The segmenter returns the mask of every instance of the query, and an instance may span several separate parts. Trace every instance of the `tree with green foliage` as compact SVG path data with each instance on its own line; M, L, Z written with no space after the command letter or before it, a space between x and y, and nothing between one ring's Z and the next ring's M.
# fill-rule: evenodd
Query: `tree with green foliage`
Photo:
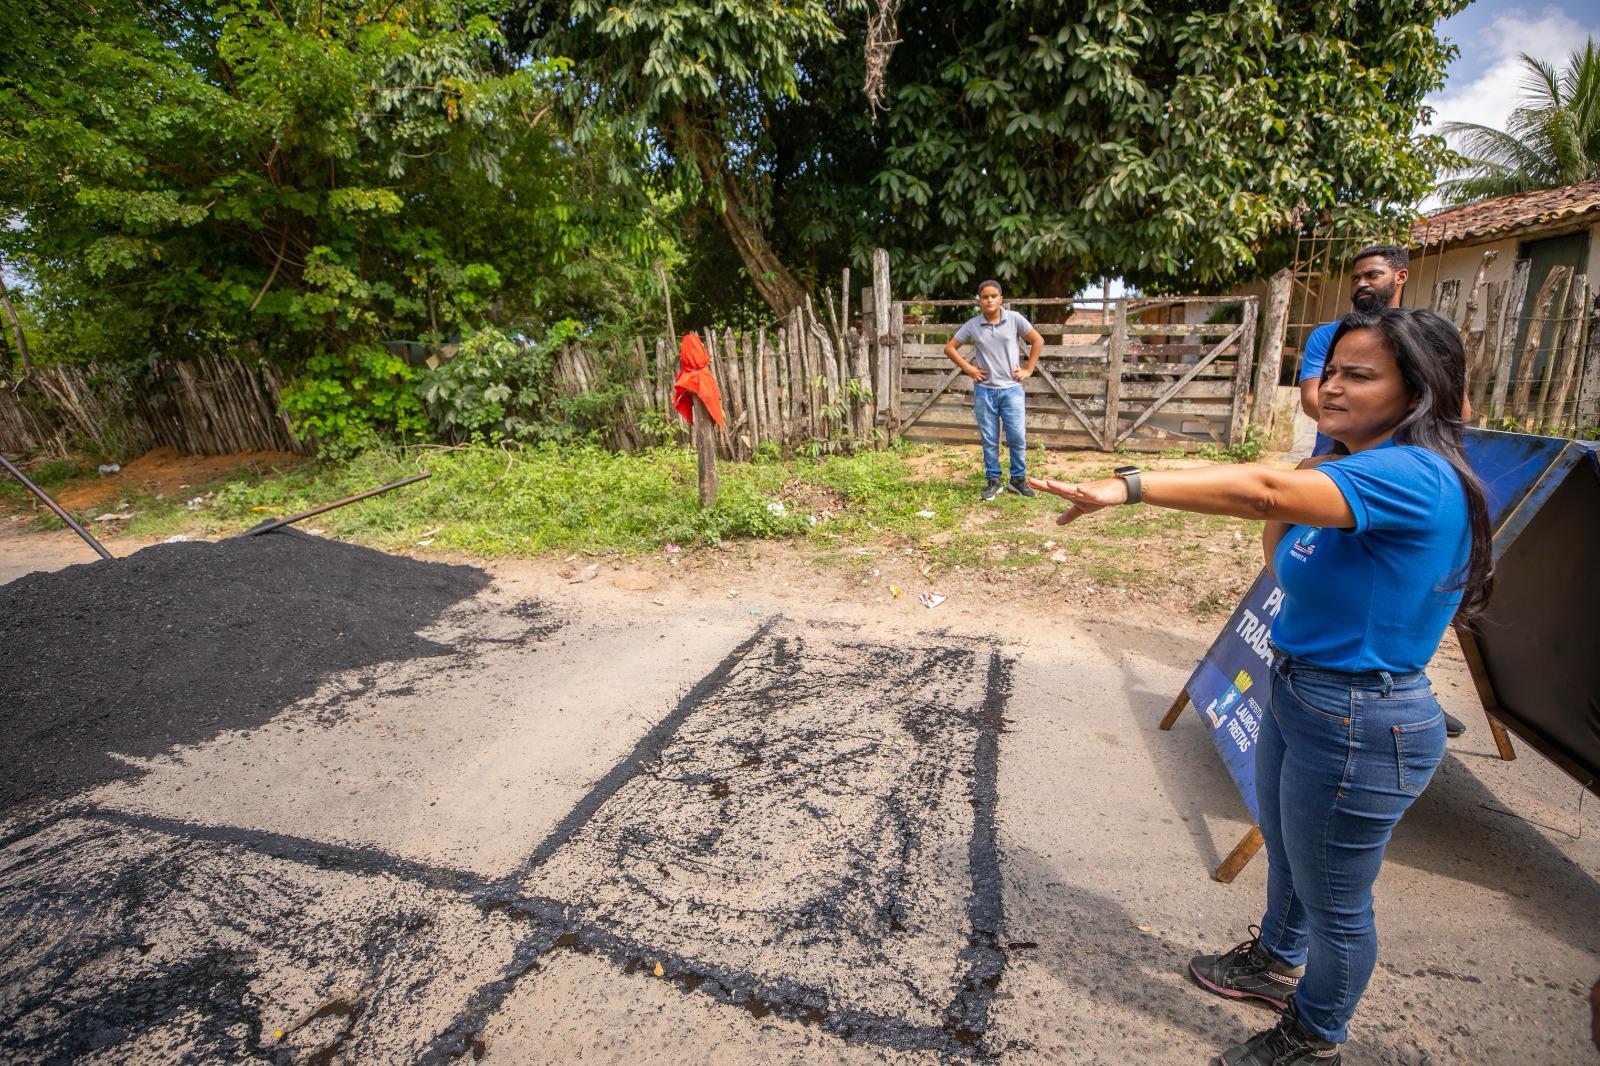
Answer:
M1459 0L1404 0L1387 3L1285 5L1263 0L1199 4L1174 0L1023 0L1006 6L970 0L947 0L902 8L899 43L887 68L887 111L879 118L877 166L860 177L882 206L862 221L870 239L896 250L901 278L916 292L964 291L983 275L1020 283L1036 294L1060 295L1109 273L1146 287L1222 286L1270 267L1274 239L1327 212L1360 212L1377 224L1398 218L1425 193L1448 153L1441 137L1413 135L1424 95L1439 85L1453 49L1434 35L1435 22L1465 5ZM861 121L838 136L866 133Z
M208 349L255 351L288 364L390 336L440 338L487 319L522 326L553 303L560 319L606 298L606 276L632 257L639 275L649 253L647 229L614 209L606 170L573 153L550 108L566 66L557 58L508 56L493 5L415 0L248 0L62 5L46 0L19 0L0 20L0 213L14 224L0 231L0 257L25 269L57 354L125 358Z
M804 301L806 289L772 247L765 230L771 222L770 119L774 109L804 93L798 56L803 50L846 48L835 14L862 8L860 0L796 0L790 3L738 0L535 0L513 10L514 37L532 52L570 56L576 65L568 99L580 110L580 136L611 127L643 133L635 172L660 175L695 202L709 205L757 291L780 315Z
M1147 287L1221 287L1277 265L1304 220L1334 215L1375 230L1397 225L1452 156L1440 136L1414 136L1425 94L1440 85L1453 49L1435 36L1435 22L1464 6L1463 0L1307 5L1251 0L1197 5L1176 0L1022 0L1009 4L954 0L897 4L898 40L884 74L883 111L870 111L862 91L869 5L855 2L764 5L739 0L703 5L684 0L545 0L519 12L526 37L572 56L591 111L651 132L648 157L711 204L758 293L780 313L803 298L802 281L864 259L872 244L890 248L903 289L931 295L958 293L990 274L1036 294L1061 295L1109 273Z
M1522 53L1524 72L1522 103L1511 112L1504 131L1474 123L1450 122L1440 127L1447 136L1455 139L1467 163L1438 189L1449 203L1462 203L1600 178L1600 50L1591 38L1581 50L1573 50L1564 69Z

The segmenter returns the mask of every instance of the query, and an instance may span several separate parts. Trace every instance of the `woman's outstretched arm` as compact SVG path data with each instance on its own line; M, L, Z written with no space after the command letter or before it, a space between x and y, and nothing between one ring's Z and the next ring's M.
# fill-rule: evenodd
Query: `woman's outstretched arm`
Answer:
M1194 512L1332 528L1350 528L1356 520L1341 491L1327 475L1312 469L1285 471L1249 464L1180 471L1151 471L1141 473L1142 501L1151 505ZM1127 486L1122 479L1115 477L1080 483L1032 478L1029 482L1037 489L1059 495L1073 505L1056 520L1063 525L1098 509L1127 502Z

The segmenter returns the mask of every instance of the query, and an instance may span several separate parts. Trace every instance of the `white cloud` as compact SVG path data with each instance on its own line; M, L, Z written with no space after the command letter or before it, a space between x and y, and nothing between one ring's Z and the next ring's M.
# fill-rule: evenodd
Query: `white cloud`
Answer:
M1600 38L1600 26L1585 26L1556 7L1545 7L1536 14L1531 7L1518 5L1495 17L1488 27L1480 31L1475 47L1463 41L1463 54L1444 89L1425 102L1434 109L1434 124L1453 121L1476 123L1498 129L1518 102L1525 69L1519 58L1521 52L1563 68L1569 55L1591 36ZM1463 70L1470 54L1482 55L1484 64L1475 71Z

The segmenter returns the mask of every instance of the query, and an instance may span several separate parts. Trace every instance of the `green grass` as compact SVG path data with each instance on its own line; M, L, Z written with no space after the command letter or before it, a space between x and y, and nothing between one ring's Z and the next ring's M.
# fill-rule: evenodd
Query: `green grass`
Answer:
M47 492L86 474L93 474L95 468L75 460L57 459L46 462L31 470L24 471L31 481ZM0 498L31 499L31 495L22 484L0 469Z
M430 480L306 521L338 535L385 547L409 546L430 533L434 547L489 557L578 549L633 553L658 550L663 544L704 545L739 539L805 539L855 558L852 547L886 539L906 545L958 528L966 514L980 506L993 507L1001 523L1020 524L1039 519L1041 503L1013 498L990 505L978 504L979 476L914 479L901 450L776 462L718 463L718 502L709 510L699 509L694 454L683 448L662 448L632 456L591 447L549 445L530 449L479 447L370 452L345 465L317 464L263 481L242 477L224 482L198 513L185 510L182 501L135 500L127 532L136 536L165 536L177 532L234 533L267 517L297 511L427 469Z
M753 540L789 540L811 545L818 565L869 570L875 561L909 549L936 570L1051 567L1054 550L1067 549L1072 566L1087 566L1092 580L1126 585L1137 576L1139 543L1153 536L1197 540L1234 521L1140 507L1108 513L1063 530L1050 521L1060 501L1006 496L986 504L978 499L982 478L970 451L908 446L844 456L718 464L719 494L714 508L699 508L694 454L686 448L662 448L628 456L589 446L550 444L534 448L462 447L371 451L346 464L315 463L265 478L242 470L217 482L195 485L172 499L129 498L128 536L231 535L270 517L290 514L426 470L430 480L307 520L302 525L382 548L409 548L426 539L432 549L489 557L583 550L629 555L658 551L666 543L693 546ZM52 485L69 482L76 471L65 467L48 473ZM185 500L205 495L201 508L189 511Z

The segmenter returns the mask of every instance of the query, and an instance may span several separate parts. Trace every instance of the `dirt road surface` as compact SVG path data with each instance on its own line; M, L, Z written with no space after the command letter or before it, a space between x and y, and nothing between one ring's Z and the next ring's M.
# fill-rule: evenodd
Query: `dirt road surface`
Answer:
M1155 726L1219 624L1155 604L971 580L933 611L916 604L917 575L816 573L798 555L721 553L640 567L603 561L594 580L571 584L557 561L492 564L493 583L420 633L443 652L325 677L316 693L260 721L149 754L110 753L128 773L67 798L23 804L0 820L0 1060L121 1062L832 1062L1201 1063L1272 1016L1201 993L1182 977L1188 955L1241 940L1263 905L1265 857L1224 886L1207 875L1247 828L1244 807L1196 720L1187 716L1168 734ZM1345 1051L1349 1063L1593 1062L1585 991L1597 973L1600 836L1575 784L1532 752L1500 762L1453 648L1432 671L1444 705L1470 724L1396 834L1377 890L1382 959ZM0 581L85 559L64 536L0 533Z

